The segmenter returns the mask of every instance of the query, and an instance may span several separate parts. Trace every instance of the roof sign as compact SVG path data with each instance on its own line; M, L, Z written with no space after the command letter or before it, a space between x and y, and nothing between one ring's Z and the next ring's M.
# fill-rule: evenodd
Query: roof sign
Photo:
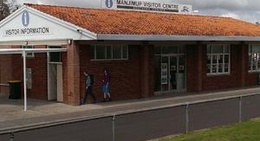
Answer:
M113 6L113 2L114 4L113 0L105 0L105 4L107 8L112 8Z
M122 9L135 10L154 11L168 12L181 13L191 13L192 11L192 6L190 5L185 5L170 3L151 2L145 1L127 0L101 0L102 4L102 8L111 9Z

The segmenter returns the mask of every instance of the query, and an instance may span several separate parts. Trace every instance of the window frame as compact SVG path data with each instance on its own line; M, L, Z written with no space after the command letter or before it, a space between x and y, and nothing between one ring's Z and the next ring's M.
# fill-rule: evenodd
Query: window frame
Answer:
M249 44L248 51L248 72L260 72L260 49L259 52L253 52L254 49L252 48L255 47L260 48L260 44L251 44L250 46ZM256 59L254 62L254 57L253 57L254 55ZM255 70L254 68L255 65Z
M54 63L52 64L58 63L62 63L63 62L62 59L62 52L49 52L49 63ZM58 60L60 61L52 61L53 58L52 57L53 54L58 54L59 55L59 59ZM62 46L53 45L49 45L48 48L62 48Z
M207 51L206 49L207 57L207 65L206 63L207 69L207 74L208 76L217 75L229 75L231 71L231 50L230 45L224 44L211 44L207 45ZM215 52L214 53L213 48L216 49L216 47L221 47L222 49L222 51L220 52ZM213 66L214 67L216 67L214 72ZM220 70L220 66L222 66L221 71ZM214 63L214 58L216 58L215 61ZM227 70L226 72L226 68L227 66ZM209 69L210 71L209 73L208 71ZM208 49L209 47L210 49L210 50ZM229 56L228 57L228 58L225 57ZM227 62L225 61L228 60Z
M128 60L129 58L129 46L127 45L118 44L114 45L95 44L91 45L90 44L91 52L91 61L101 61L118 60ZM97 51L97 47L102 47L104 48L103 55L101 55L105 58L98 58ZM119 50L120 54L119 57L116 58L114 54L115 48L117 48L120 47L120 52ZM125 51L127 52L124 52ZM124 57L125 56L127 57Z

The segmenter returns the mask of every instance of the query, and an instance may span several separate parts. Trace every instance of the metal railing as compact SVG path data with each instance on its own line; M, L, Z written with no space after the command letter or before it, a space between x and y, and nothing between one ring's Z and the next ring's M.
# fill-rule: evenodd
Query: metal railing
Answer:
M86 140L91 141L143 141L151 139L158 138L169 135L187 133L191 131L237 123L248 119L260 117L260 94L249 94L251 95L229 97L204 101L200 101L189 103L145 109L134 111L127 111L101 117L89 117L56 123L21 128L7 131L0 133L0 140L3 141L55 141L59 140L68 141L82 141Z

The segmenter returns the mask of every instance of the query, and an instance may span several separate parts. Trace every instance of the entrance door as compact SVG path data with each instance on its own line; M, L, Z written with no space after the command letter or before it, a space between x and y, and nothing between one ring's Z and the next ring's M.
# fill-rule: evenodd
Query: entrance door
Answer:
M63 88L62 65L62 60L61 53L59 52L50 52L52 53L48 53L48 100L56 100L60 102L64 101L63 100ZM62 48L59 46L49 46L49 48Z
M48 79L49 83L49 87L48 100L57 100L57 65L55 64L49 64L49 77Z
M62 64L60 64L50 63L49 66L49 80L48 78L49 83L49 87L48 100L58 100L56 101L62 102L63 100L63 90L62 92L63 88L62 73Z
M161 91L174 91L178 92L185 91L185 69L185 57L184 55L176 56L170 55L166 55L168 56L162 56L161 63Z

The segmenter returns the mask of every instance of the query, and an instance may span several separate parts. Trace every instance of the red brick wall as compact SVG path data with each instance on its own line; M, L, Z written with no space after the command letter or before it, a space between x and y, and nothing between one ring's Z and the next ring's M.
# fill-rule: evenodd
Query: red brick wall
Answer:
M100 102L103 96L101 90L103 71L104 68L108 68L111 76L111 80L110 84L111 90L111 95L114 100L141 98L142 87L144 70L143 68L144 58L142 58L143 54L142 43L139 45L129 45L129 60L106 60L102 61L98 60L90 60L91 53L89 45L79 45L79 51L75 50L75 53L79 52L79 70L75 70L69 74L67 63L70 58L67 53L63 53L63 85L64 103L75 103L79 100L79 95L84 96L85 92L85 88L84 71L88 71L94 75L95 82L92 90ZM247 45L231 45L231 73L227 75L215 75L207 76L207 66L206 44L195 44L193 45L187 45L186 55L187 63L187 91L190 92L204 91L234 88L239 88L243 86L252 86L257 85L257 79L258 73L248 73L248 58ZM37 54L37 53L34 58L27 58L27 68L32 68L32 76L33 80L32 85L32 89L28 91L28 96L32 98L43 99L47 99L47 66L46 53ZM23 80L23 71L22 56L20 55L11 55L12 69L12 77L9 79L16 80ZM148 58L149 66L149 96L153 96L154 90L154 47L149 44L149 60ZM68 75L78 76L75 73L79 73L80 79L75 79L72 85L79 83L79 91L75 85L72 90L75 96L71 98L71 91L68 90ZM242 66L242 62L244 62L244 69ZM241 58L246 59L241 62ZM38 46L42 48L46 46ZM243 83L243 75L245 79Z
M28 97L33 98L39 99L43 99L47 100L47 58L46 53L36 53L35 52L34 57L27 57L26 62L27 66L25 67L33 69L32 70L32 89L27 89L27 93ZM12 55L13 71L12 75L13 75L12 79L16 80L20 80L23 82L23 59L21 54L17 55ZM42 48L46 46L44 46L36 46L33 48ZM22 92L23 90L23 84L22 85Z
M154 70L155 65L154 46L150 45L149 48L149 59L150 57L149 64L149 70L148 68L149 72L149 76L150 74L149 81L149 96L152 96L150 97L154 96L154 90L155 80L154 75L155 77L154 72L155 74L155 68Z
M47 86L47 57L46 53L37 53L34 58L28 58L27 61L27 68L31 68L32 72L32 89L28 89L28 93L31 98L43 99L47 100L47 91L48 93Z
M190 92L194 92L199 91L199 85L198 80L199 82L198 74L200 73L198 67L199 56L198 55L198 45L188 45L186 49L186 56L187 62L186 60L187 76L187 91Z
M90 50L90 46L88 45L81 45L80 48L80 75L81 77L80 82L81 86L80 88L81 92L81 96L84 96L85 92L85 81L83 72L86 71L94 75L94 80L93 93L95 94L99 101L102 100L103 95L101 91L103 75L103 70L104 68L108 68L111 77L110 84L110 91L112 99L116 100L123 99L139 98L140 96L140 79L143 79L140 75L140 49L138 46L130 45L129 48L129 60L119 60L91 61L90 58L91 60L90 55L91 57Z
M2 55L4 54L0 55L0 78L1 82L0 83L3 84L7 84L8 81L12 80L12 56L10 55ZM0 86L0 92L3 94L9 94L9 87L6 85L2 85L4 86Z
M257 84L258 82L258 76L259 74L254 72L252 73L248 73L246 82L246 86L255 86L259 84Z
M230 74L224 75L207 75L207 65L206 46L204 48L204 56L202 56L204 59L205 60L203 70L203 90L212 90L225 89L229 88L240 87L241 83L241 66L240 61L241 53L240 51L241 49L239 45L231 45L231 53L230 60L231 58L230 64L231 62L230 67L231 70Z
M67 73L68 73L67 70L67 62L66 64L67 60L67 53L62 53L62 62L63 70L62 68L63 74L63 101L64 103L68 103L68 93L67 84L68 86L67 80L68 82ZM63 48L65 47L64 45Z
M65 86L67 94L65 98L67 103L73 105L79 105L80 103L80 47L77 42L72 42L74 43L67 47L67 49L66 62L62 61L64 62L66 71L62 74L65 75L66 75L66 82L67 82Z
M215 90L233 88L240 88L244 86L251 86L256 85L257 79L257 74L255 73L248 73L248 56L247 47L248 46L239 44L231 45L231 65L231 73L226 75L207 75L207 63L206 46L204 43L201 56L198 56L198 54L199 48L195 46L197 45L187 47L187 91L193 92L197 91L203 91ZM200 72L198 67L200 59L199 58L203 59L202 60L202 72ZM202 88L203 89L199 90L199 87L198 82L202 79ZM247 80L244 80L246 84L243 84L243 78L242 76L244 72L245 77L243 77ZM201 77L200 79L198 73L202 73L202 78ZM243 69L242 64L242 63L245 63ZM242 61L241 62L242 58L246 59ZM242 48L246 48L247 49L242 49Z

